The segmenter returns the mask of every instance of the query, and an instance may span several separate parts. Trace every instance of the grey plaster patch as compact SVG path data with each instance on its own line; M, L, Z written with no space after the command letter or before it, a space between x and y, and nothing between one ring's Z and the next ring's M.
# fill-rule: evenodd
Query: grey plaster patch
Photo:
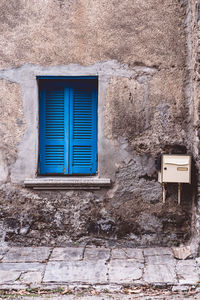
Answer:
M29 247L25 247L21 248L15 247L13 248L12 248L7 252L2 261L5 262L42 262L46 260L47 260L48 257L50 252L50 248L46 247L39 247L35 248Z
M176 277L175 268L172 264L164 265L156 265L150 264L152 265L147 265L145 268L143 278L146 283L151 284L173 284L177 283Z
M102 261L94 260L85 260L85 261L51 262L48 263L46 269L43 280L44 283L53 282L68 282L66 283L78 282L92 284L102 284L107 282L107 267Z
M109 282L113 283L124 284L130 284L137 280L141 279L142 275L143 271L142 273L143 264L138 263L134 260L111 260L109 267Z
M84 248L80 247L79 248L71 247L67 247L63 248L54 248L51 255L49 260L52 261L56 261L67 260L71 261L72 260L81 260L83 256L83 252Z

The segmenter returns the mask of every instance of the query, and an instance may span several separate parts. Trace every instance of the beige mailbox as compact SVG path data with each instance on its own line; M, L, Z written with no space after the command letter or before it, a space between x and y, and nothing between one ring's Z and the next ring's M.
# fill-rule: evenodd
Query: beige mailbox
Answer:
M162 182L163 194L163 201L165 204L166 194L166 184L169 183L178 183L178 204L180 204L181 198L181 183L191 183L191 157L190 155L172 154L162 154L161 168L161 172L159 174L158 179L161 184Z
M164 154L162 155L161 174L161 182L166 183L191 183L191 156L189 155L176 155Z

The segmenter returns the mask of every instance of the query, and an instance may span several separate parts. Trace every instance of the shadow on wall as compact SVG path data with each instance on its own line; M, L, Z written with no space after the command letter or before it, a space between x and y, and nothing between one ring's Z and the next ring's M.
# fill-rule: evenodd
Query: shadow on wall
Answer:
M117 174L118 187L112 198L106 198L104 204L105 208L102 214L101 210L94 218L88 218L87 230L89 234L97 238L105 238L119 240L124 240L125 244L136 246L158 245L167 246L178 245L186 242L190 239L191 233L192 205L196 194L197 184L197 172L195 162L192 161L192 184L182 184L182 192L181 205L178 205L177 192L177 183L167 183L167 194L166 203L162 203L162 195L161 184L157 182L157 178L155 170L151 174L143 165L143 160L148 166L148 160L152 160L151 155L147 154L144 159L140 159L140 163L136 160L120 168ZM188 151L184 145L165 145L160 151L170 154L186 154ZM152 163L150 167L152 171Z

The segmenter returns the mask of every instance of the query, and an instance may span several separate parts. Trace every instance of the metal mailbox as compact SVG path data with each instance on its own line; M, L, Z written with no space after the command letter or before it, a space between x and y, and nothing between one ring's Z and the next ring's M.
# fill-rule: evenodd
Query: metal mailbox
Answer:
M191 183L191 156L189 155L181 155L177 154L173 155L169 154L163 154L162 156L161 169L161 182L166 183Z

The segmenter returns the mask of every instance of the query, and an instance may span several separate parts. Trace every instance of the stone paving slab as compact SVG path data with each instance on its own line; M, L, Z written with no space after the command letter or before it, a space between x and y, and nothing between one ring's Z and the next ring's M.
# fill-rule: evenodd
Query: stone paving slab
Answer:
M0 271L4 270L5 271L19 271L23 272L28 271L42 271L44 269L45 265L41 263L34 263L36 262L30 263L32 262L26 263L22 263L18 262L20 263L0 263Z
M162 255L160 256L165 255L172 255L172 250L170 248L166 247L159 247L155 248L144 248L144 255L146 256L150 256L148 255L152 256L153 254L153 256Z
M20 276L20 280L22 283L29 284L40 284L42 281L43 273L41 272L27 272L25 273Z
M138 280L142 278L142 274L143 272L142 270L144 266L142 265L144 264L136 263L135 260L113 260L110 262L109 269L109 281L110 283L127 284L133 284L135 280Z
M114 249L102 247L87 246L85 247L68 247L62 248L57 247L53 249L46 247L33 248L29 247L22 248L16 247L0 251L2 258L0 262L0 289L9 288L23 289L27 287L39 287L47 289L51 289L55 286L67 285L85 287L92 285L104 289L111 289L112 285L114 290L119 289L124 285L136 286L137 285L172 285L176 286L195 285L200 281L200 258L183 260L178 260L173 257L171 249L167 248L158 248L140 249L126 248Z
M2 284L11 282L9 283L11 283L15 281L20 277L21 273L20 271L9 271L1 270L0 273L0 283Z
M180 284L194 284L194 282L198 283L200 276L200 266L197 266L194 262L193 260L188 260L184 261L179 261L177 262L176 271L178 279Z
M8 252L5 255L2 260L4 262L41 262L47 260L49 256L50 252L50 248L46 247L39 247L35 248L29 247L12 247L14 248L10 248Z
M6 247L0 247L0 259L1 261L7 251L10 249Z
M146 283L151 284L177 284L175 269L173 265L169 264L170 265L147 265L144 271L144 276L143 278Z
M60 261L77 260L81 260L83 258L83 254L84 248L82 247L77 248L73 247L67 247L63 248L54 248L51 255L49 260L52 261Z
M93 247L89 247L85 249L84 258L84 259L95 260L99 260L103 259L104 260L108 260L110 257L110 251L111 253L110 249L109 249L102 247L95 248Z
M144 262L144 258L143 251L142 249L126 248L121 248L123 249L113 249L112 252L112 259L125 259L130 260L128 259L133 259L139 262Z
M45 273L43 280L44 283L51 282L66 282L71 283L76 282L92 284L98 283L99 284L108 283L107 274L107 266L100 260L86 260L82 261L48 262Z
M146 264L155 265L174 264L173 265L177 264L176 263L176 261L172 256L168 255L150 255L145 257L145 262Z

